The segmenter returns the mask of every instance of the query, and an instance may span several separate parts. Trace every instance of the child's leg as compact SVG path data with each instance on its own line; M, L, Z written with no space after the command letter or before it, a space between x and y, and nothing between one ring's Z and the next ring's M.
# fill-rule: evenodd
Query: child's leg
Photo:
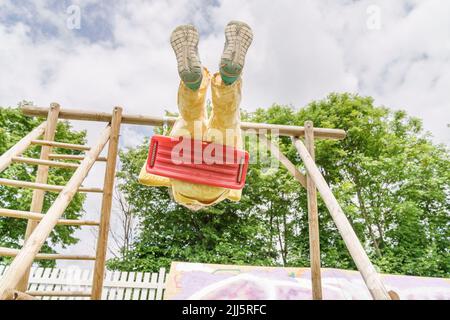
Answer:
M209 121L205 140L234 147L239 149L243 149L242 135L240 127L240 108L242 79L240 78L230 85L225 84L219 73L216 73L213 77L211 82L212 96L212 112ZM242 190L227 189L225 197L231 200L236 201L240 200Z
M209 120L205 138L206 140L238 148L242 148L242 141L240 125L240 111L239 107L241 99L241 85L242 81L240 78L230 85L226 85L218 72L213 77L211 82L212 94L212 112Z
M180 81L178 92L178 105L180 116L175 123L169 135L173 137L186 136L201 140L206 129L206 117L205 102L207 90L210 82L210 76L208 70L204 69L202 82L200 87L194 91L186 86L183 81ZM147 173L145 168L147 163L144 163L139 176L139 183L150 186L171 186L172 184L169 178Z
M178 107L180 116L175 123L169 135L173 137L188 136L191 138L201 140L206 129L206 121L207 117L205 103L207 91L210 83L210 75L207 69L204 67L202 81L200 87L194 91L186 86L183 81L180 81L178 92Z

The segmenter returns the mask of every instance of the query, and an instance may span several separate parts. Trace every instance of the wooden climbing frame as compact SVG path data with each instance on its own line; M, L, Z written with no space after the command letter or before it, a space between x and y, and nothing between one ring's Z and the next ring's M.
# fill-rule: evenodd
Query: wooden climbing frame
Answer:
M132 124L158 126L175 123L176 118L122 114L122 108L116 106L111 113L64 109L54 102L49 108L43 108L26 106L21 109L25 115L31 116L48 117L45 121L23 138L0 157L0 172L6 169L11 163L16 162L39 166L35 182L18 181L7 179L0 179L0 185L34 189L30 211L13 210L0 208L0 216L28 220L24 246L20 250L0 247L0 256L9 256L14 258L7 272L0 281L0 299L32 299L31 295L27 294L29 271L35 259L56 259L95 260L91 299L101 299L105 272L105 265L115 172L118 150L118 144L121 124ZM267 145L273 156L277 158L300 184L307 190L312 291L312 298L318 300L322 298L319 226L317 203L317 190L321 196L371 294L374 299L391 299L378 274L369 259L343 211L314 161L314 139L345 139L346 133L342 129L314 128L312 121L306 121L304 127L296 126L242 122L240 127L244 130L274 131L283 136L290 136L306 168L306 174L302 173L279 149L264 133L258 135L261 142ZM98 226L98 237L96 256L56 254L45 254L38 252L56 225ZM106 122L107 124L96 143L92 147L53 141L58 119L78 120ZM78 220L61 218L76 192L102 192L102 203L99 221ZM80 186L96 161L106 161L105 175L102 188ZM75 171L65 186L49 185L47 181L49 167L59 167ZM42 213L45 192L60 192L58 196L46 213ZM21 155L32 145L42 145L40 159L27 158ZM51 152L54 147L84 151L85 155L64 155ZM106 158L98 156L109 141ZM64 162L55 160L80 160L78 164Z

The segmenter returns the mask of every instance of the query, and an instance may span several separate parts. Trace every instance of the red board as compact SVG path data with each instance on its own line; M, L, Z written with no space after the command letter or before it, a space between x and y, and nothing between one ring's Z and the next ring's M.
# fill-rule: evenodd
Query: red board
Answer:
M147 160L146 170L148 173L189 182L232 189L242 189L245 184L246 175L248 167L249 157L248 152L236 149L228 146L182 137L175 138L166 136L154 135L150 142L149 152Z

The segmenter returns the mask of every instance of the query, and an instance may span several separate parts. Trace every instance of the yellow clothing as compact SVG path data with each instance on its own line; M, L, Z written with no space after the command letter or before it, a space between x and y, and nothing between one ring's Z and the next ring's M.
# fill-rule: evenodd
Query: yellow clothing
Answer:
M173 137L186 136L196 139L229 145L241 149L243 148L240 125L240 115L239 106L241 98L241 79L236 80L233 84L229 85L224 84L219 73L213 74L212 79L207 69L203 69L203 81L197 91L190 90L181 80L178 91L178 105L180 116L175 123L169 135ZM236 190L192 183L146 173L144 163L139 176L139 183L150 186L166 186L170 188L174 200L179 203L193 210L197 210L203 207L215 204L225 199L240 201L242 190ZM208 121L205 104L207 90L210 83L212 91L212 113Z

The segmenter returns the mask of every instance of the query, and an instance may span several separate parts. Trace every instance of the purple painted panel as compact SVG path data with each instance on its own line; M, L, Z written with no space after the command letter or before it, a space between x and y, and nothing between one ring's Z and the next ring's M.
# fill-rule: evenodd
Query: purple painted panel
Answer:
M261 267L247 266L221 265L173 262L171 267L166 286L165 299L220 299L224 300L243 299L278 299L282 300L293 299L311 299L310 268L302 268ZM450 279L394 275L380 275L387 289L395 291L402 300L435 299L450 300ZM323 268L322 275L323 299L372 299L359 272L346 270Z

